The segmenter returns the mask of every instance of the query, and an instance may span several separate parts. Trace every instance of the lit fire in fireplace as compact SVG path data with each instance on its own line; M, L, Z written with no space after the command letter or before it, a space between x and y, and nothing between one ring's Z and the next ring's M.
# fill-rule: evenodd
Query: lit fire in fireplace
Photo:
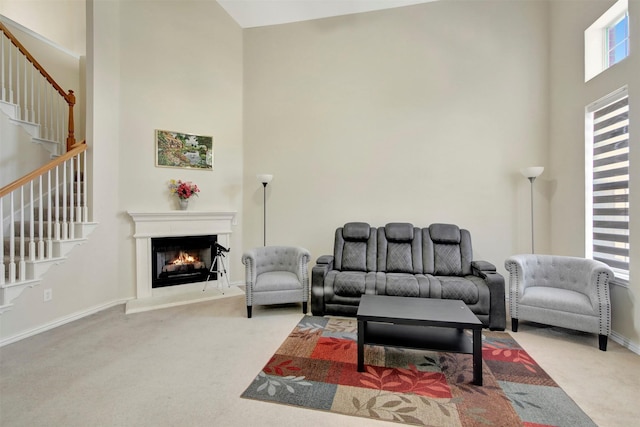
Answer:
M189 254L185 252L181 251L176 259L171 262L171 264L177 265L192 264L199 260L196 259L196 258Z
M204 269L206 266L204 262L200 261L199 257L190 254L184 251L180 251L176 258L171 261L167 261L162 270L163 273L180 273L188 271Z

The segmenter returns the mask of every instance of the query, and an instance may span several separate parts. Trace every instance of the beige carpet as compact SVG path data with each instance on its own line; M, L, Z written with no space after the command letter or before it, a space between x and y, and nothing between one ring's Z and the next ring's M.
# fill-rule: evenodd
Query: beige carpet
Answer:
M274 353L302 316L300 305L254 307L254 318L247 319L243 295L229 298L129 315L124 314L123 305L4 347L0 349L0 423L1 427L26 426L205 426L391 426L395 424L244 399L239 396L264 365L266 357ZM511 334L597 424L603 427L634 425L640 417L639 392L640 357L610 341L607 353L597 350L597 337L556 328L540 328L522 322L519 333Z

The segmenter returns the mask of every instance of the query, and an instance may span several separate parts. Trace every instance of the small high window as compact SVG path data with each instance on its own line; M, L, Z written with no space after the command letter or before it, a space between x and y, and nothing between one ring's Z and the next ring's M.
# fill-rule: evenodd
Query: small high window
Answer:
M624 15L606 29L607 49L606 60L607 58L607 68L621 61L629 55L629 20L628 13L625 13Z
M629 25L628 6L628 0L619 0L587 29L584 34L585 44L585 82L591 79L613 65L621 61L629 56L630 48L629 44L631 30Z

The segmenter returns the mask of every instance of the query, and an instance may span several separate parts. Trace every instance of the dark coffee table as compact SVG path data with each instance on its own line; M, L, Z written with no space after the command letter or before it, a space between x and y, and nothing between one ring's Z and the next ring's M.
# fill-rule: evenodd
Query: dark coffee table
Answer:
M358 350L357 371L364 372L364 344L402 347L471 354L473 355L473 383L481 386L483 382L482 375L482 356L481 337L482 323L461 300L454 300L386 296L380 295L362 295L357 314L358 330ZM464 328L472 330L472 340L463 332Z

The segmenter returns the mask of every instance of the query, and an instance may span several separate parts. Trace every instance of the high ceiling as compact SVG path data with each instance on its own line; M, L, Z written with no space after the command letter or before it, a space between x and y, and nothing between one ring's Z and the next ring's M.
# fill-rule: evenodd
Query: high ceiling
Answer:
M242 28L247 28L281 24L356 13L392 8L430 2L436 0L216 0Z

